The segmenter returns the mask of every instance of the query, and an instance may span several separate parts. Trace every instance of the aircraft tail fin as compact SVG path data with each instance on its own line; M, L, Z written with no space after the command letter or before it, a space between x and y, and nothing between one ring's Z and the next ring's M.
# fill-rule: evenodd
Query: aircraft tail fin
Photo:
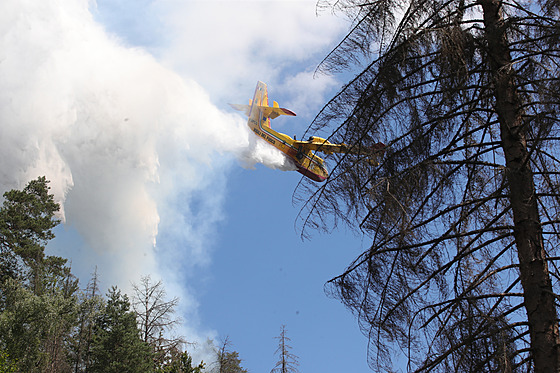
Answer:
M230 104L231 107L239 111L244 112L246 116L250 117L255 116L254 120L258 120L257 116L259 116L259 111L262 112L263 120L262 124L269 127L270 126L269 119L274 119L281 115L295 116L296 115L293 111L284 108L280 108L277 102L273 100L273 105L271 108L268 104L268 98L267 87L265 83L258 81L253 98L253 99L249 101L249 105L237 104Z

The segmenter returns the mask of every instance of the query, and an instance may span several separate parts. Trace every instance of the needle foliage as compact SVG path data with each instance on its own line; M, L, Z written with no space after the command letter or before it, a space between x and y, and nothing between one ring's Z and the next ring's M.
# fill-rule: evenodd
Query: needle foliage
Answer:
M304 236L313 230L329 230L342 222L370 237L370 245L344 272L327 283L327 291L356 313L362 330L369 338L369 364L374 371L391 371L399 367L418 372L560 371L557 307L560 212L560 38L559 5L556 1L443 0L378 1L342 0L318 5L346 15L352 24L348 33L319 66L319 72L359 71L317 115L309 130L330 133L329 140L368 148L380 141L388 145L378 167L351 155L330 155L327 160L332 169L330 178L320 187L302 180L297 196L305 202L300 219Z

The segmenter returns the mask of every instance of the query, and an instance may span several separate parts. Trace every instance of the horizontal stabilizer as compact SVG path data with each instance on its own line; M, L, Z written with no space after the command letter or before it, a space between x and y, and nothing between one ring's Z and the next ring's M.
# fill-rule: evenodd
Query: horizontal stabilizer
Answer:
M257 108L262 111L264 117L274 119L281 115L297 116L294 112L290 110L285 108L264 106L237 104L230 104L230 106L236 110L244 112L246 116L250 115L251 108Z
M270 118L270 119L274 119L281 115L297 116L296 115L293 111L285 108L274 107L264 106L259 106L259 109L263 111L264 116Z

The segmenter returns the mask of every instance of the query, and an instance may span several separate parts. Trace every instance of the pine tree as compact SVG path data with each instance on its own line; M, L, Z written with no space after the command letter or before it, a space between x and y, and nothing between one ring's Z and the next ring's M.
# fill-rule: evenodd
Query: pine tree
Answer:
M75 296L78 281L71 273L70 268L66 266L67 260L59 257L45 255L44 251L48 240L55 238L52 230L59 222L53 215L59 208L49 191L48 181L43 177L31 181L23 190L13 190L4 194L5 200L0 211L0 348L8 357L10 366L17 366L18 371L35 372L67 371L67 359L66 338L75 324L77 300Z
M271 373L297 373L298 371L297 367L299 364L297 356L290 352L292 348L288 343L292 340L286 336L286 326L282 324L280 336L275 338L278 339L278 347L276 353L279 359L275 366L271 371Z
M191 355L186 351L179 352L178 350L172 350L169 355L170 359L166 361L164 365L156 370L156 372L165 373L202 373L205 368L205 363L203 362L199 363L197 366L193 366L193 360Z
M108 373L112 372L117 373L134 372L143 373L153 370L153 358L150 346L142 341L136 322L136 315L130 309L130 304L127 296L122 294L116 287L112 287L107 296L107 302L104 312L99 315L95 325L93 341L91 348L91 365L88 371L93 373L98 372Z
M393 371L394 355L403 350L410 371L520 371L555 372L560 370L558 314L558 251L560 247L560 136L560 42L559 2L505 2L498 0L442 0L380 1L343 0L322 4L348 15L353 25L348 33L319 68L326 72L357 67L361 69L323 109L312 125L313 131L330 131L330 141L368 149L381 140L388 146L378 167L355 155L333 155L328 158L332 171L329 180L318 188L309 184L303 190L307 211L302 214L304 234L311 228L328 229L342 221L371 238L371 245L340 275L330 281L327 288L358 316L361 328L369 338L369 366L378 371Z
M30 182L23 190L12 190L4 193L4 201L0 213L0 281L8 278L27 279L30 286L38 293L40 292L39 285L39 273L42 262L45 256L44 251L47 242L55 237L52 229L59 224L59 220L53 215L61 208L54 200L54 196L49 193L48 182L44 176Z
M77 324L70 336L69 351L71 364L75 373L87 371L91 365L91 347L93 340L94 327L96 321L101 315L105 311L106 303L102 296L99 294L98 283L98 273L96 267L89 282L86 287L79 295L79 303L77 312L78 316Z
M216 360L214 369L211 370L216 373L247 373L247 370L241 367L241 360L239 356L238 352L230 350L231 342L227 336L216 351Z

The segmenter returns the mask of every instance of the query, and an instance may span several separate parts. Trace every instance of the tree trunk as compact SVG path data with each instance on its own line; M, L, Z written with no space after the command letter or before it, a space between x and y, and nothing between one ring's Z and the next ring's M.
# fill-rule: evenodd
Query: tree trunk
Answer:
M560 372L560 358L558 348L560 342L556 309L554 302L554 296L545 253L542 229L539 216L533 175L529 159L523 120L522 102L516 88L500 0L478 0L483 9L486 34L488 45L488 55L493 78L496 102L496 110L500 124L501 142L505 157L509 195L514 221L514 234L519 260L520 277L524 292L524 304L527 313L531 343L531 351L536 372Z

